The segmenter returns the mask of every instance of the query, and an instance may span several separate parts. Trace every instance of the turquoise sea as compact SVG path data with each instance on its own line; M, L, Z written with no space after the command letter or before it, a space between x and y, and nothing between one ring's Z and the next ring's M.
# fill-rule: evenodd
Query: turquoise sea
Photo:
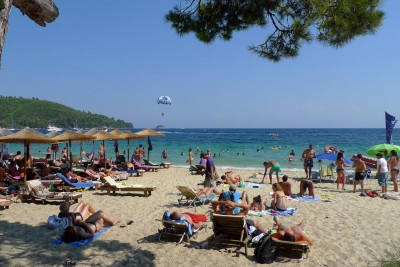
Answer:
M192 148L195 153L196 147L204 151L210 148L215 164L219 168L236 168L263 169L262 162L270 160L275 160L279 162L283 169L297 170L302 168L300 157L303 150L313 143L316 153L323 153L326 146L331 145L345 151L345 155L350 158L353 154L360 153L365 154L369 147L378 144L385 143L385 129L239 129L162 129L161 132L165 133L166 137L150 137L153 149L150 154L150 160L156 163L164 161L172 162L176 166L188 166L188 149ZM31 144L31 153L38 157L44 157L47 145ZM107 157L115 159L114 141L106 141ZM130 141L130 153L141 144L147 149L147 139ZM9 153L14 153L18 150L23 150L23 146L19 144L8 144ZM394 129L393 136L393 144L400 144L400 138L398 129ZM127 141L118 141L120 152L127 151ZM93 148L92 142L86 142L82 144L85 151L91 152ZM72 143L73 154L79 155L80 143ZM288 162L288 156L292 149L296 152L295 162ZM168 150L168 160L161 160L162 149ZM97 154L100 142L96 141L94 145ZM195 165L199 160L199 153L195 157ZM278 147L278 150L272 150L271 147ZM279 136L271 136L272 132ZM131 129L135 132L141 129ZM66 145L60 144L60 149ZM46 133L45 129L39 131Z

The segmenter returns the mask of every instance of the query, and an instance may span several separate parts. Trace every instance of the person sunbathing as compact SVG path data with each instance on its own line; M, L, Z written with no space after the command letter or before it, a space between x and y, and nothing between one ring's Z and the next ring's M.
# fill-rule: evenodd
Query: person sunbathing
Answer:
M219 214L234 215L246 215L250 209L250 206L246 190L241 194L236 191L236 186L230 184L229 191L221 193L219 197L218 201L213 201L212 206L215 212Z
M304 220L300 222L297 226L289 227L284 226L277 218L276 215L273 219L276 224L277 224L278 228L277 233L273 234L272 233L272 237L282 240L294 242L298 242L305 241L312 247L313 243L309 237L308 237L304 231L304 224L305 226Z
M62 174L66 177L73 183L83 182L87 182L90 181L90 180L84 177L78 175L71 171L66 168L63 168L62 170Z
M287 209L287 202L286 197L281 187L278 183L274 183L272 187L273 191L274 191L272 203L271 204L276 210L281 211L286 211Z
M170 215L170 219L175 220L185 220L190 223L193 227L197 229L201 227L204 223L204 222L208 222L209 220L205 214L201 214L185 212L181 214L177 212L172 212Z
M238 175L234 177L233 176L233 172L231 171L227 171L229 172L225 172L225 175L223 175L222 174L221 179L225 181L226 182L224 183L231 184L237 185L238 183L242 183L242 180L240 176Z
M279 182L279 184L282 188L285 195L288 196L292 196L291 185L290 181L289 183L288 180L288 176L286 175L285 174L282 178L282 182Z
M313 199L314 197L314 186L312 181L310 180L302 180L300 184L300 192L299 194L302 198L306 191L308 187L309 196L310 195Z
M84 220L91 214L95 213L95 211L93 207L92 207L90 203L84 202L82 200L74 210L73 212L69 212L70 204L69 202L65 202L61 203L59 209L60 209L60 213L58 215L59 218L69 217L71 220L73 225L75 225L76 224L78 220Z
M204 197L208 197L212 195L213 193L218 194L218 195L222 193L221 191L214 187L205 187L201 189L198 189L196 193L196 194L199 198Z
M262 199L260 195L259 195L255 197L254 196L253 201L250 206L250 210L255 211L261 211L266 210L267 205L268 201L268 200L266 197L264 202L262 202Z
M81 220L76 220L73 226L68 226L65 230L63 236L63 241L68 243L81 240L86 239L93 237L96 232L100 231L103 227L108 226L113 226L119 223L120 221L113 218L107 215L101 210L99 210L88 217L85 221Z

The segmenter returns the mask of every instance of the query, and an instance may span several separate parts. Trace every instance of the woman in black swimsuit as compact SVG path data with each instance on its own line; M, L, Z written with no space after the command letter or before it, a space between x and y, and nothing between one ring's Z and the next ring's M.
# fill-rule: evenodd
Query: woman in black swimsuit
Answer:
M96 232L100 231L103 227L108 226L112 226L118 224L120 221L113 218L105 214L103 211L99 210L88 217L85 221L81 220L77 220L73 221L73 226L68 226L65 230L63 237L64 242L72 242L93 237Z
M399 173L399 169L398 165L399 161L399 158L396 151L392 149L391 153L391 157L389 161L388 162L389 167L390 165L391 172L390 172L394 187L394 192L398 192L398 188L397 177Z

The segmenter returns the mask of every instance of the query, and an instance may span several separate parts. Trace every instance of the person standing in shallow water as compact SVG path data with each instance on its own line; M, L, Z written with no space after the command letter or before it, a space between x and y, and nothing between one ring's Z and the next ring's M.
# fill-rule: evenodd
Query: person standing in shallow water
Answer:
M187 163L188 162L191 167L194 159L193 153L191 148L189 148L188 157Z

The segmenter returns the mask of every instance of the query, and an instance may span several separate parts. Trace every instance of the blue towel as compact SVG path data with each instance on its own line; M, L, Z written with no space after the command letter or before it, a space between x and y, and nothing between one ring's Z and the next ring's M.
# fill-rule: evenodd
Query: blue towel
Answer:
M287 210L283 211L274 210L270 209L266 211L267 213L268 214L274 216L278 215L285 216L293 216L296 209L297 211L297 208L287 208Z
M203 203L209 200L210 201L211 201L217 196L214 194L209 195L211 196L205 197L200 198L200 202Z
M103 227L100 231L96 232L93 237L86 239L81 240L69 243L73 246L76 247L84 246L89 244L94 240L92 239L97 238L100 236L106 231L110 228L112 227L110 226L106 226L108 227ZM53 244L58 245L59 245L63 243L63 241L60 236L60 238L58 239L53 241Z
M69 185L74 187L78 187L87 188L94 187L94 186L93 182L83 182L73 183L66 177L61 173L57 173L56 175L65 182Z
M318 202L320 201L318 197L317 198L316 194L314 198L310 197L312 196L306 195L305 195L302 197L297 194L293 194L295 195L292 195L292 197L294 200L298 200L300 202Z
M264 184L252 183L248 183L246 187L247 188L258 188L262 189L266 186Z
M190 236L194 235L193 234L193 230L191 225L188 221L184 220L172 220L170 217L171 212L168 209L163 215L162 220L164 220L179 223L185 223L187 226L187 234Z

